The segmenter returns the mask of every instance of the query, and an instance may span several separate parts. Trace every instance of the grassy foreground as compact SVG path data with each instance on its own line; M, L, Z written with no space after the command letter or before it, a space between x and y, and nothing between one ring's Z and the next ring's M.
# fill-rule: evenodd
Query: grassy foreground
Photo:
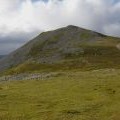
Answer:
M120 70L113 70L108 69L104 70L100 70L83 72L70 72L60 73L55 76L53 76L44 80L18 81L14 81L4 82L0 83L0 120L120 120Z

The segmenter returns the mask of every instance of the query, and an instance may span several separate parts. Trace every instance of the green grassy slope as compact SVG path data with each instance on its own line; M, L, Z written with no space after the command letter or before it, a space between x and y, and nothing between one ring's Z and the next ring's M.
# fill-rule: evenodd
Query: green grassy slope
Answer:
M73 26L69 26L57 30L44 33L34 39L19 49L9 55L5 58L0 60L0 75L24 73L28 72L33 74L34 72L49 73L57 73L46 77L42 80L34 80L12 81L0 82L0 120L120 120L120 55L120 39L118 38L106 36L95 32L83 29Z
M0 83L0 120L119 120L120 118L120 70L108 69L103 69L105 70L101 70L81 72L76 71L72 72L71 71L62 73L50 78L46 78L45 80L41 81L42 80L28 81L14 81L2 83Z
M92 42L87 40L85 40L74 46L72 49L75 49L71 52L72 51L68 52L65 53L64 51L60 53L61 57L61 59L54 63L54 58L52 63L47 62L41 63L37 61L37 57L32 61L26 61L21 64L6 71L6 74L12 74L28 72L32 72L37 71L37 72L50 71L63 71L71 69L72 70L77 69L81 71L98 69L111 68L120 68L120 49L116 48L118 47L116 46L120 44L120 39L116 38L109 37L105 37ZM41 51L44 52L43 56L47 56L45 55L47 54L51 56L51 52L50 51L45 54L45 51L47 50ZM59 54L59 52L53 50L52 52L55 53ZM50 60L51 62L52 58L48 58L48 62ZM78 50L75 50L76 48ZM81 50L78 49L80 48Z
M0 60L0 71L2 71L6 70L7 74L13 74L18 73L27 72L40 71L38 72L45 71L68 70L70 69L89 70L93 69L110 68L120 68L120 38L117 38L103 35L99 33L93 31L87 30L74 26L70 26L62 28L56 30L43 33L38 36L20 48L9 55L4 59Z

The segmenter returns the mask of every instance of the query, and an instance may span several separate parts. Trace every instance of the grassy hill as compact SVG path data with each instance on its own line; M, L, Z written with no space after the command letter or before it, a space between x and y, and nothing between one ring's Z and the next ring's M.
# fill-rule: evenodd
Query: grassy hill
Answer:
M83 29L75 26L69 26L53 31L46 32L41 34L34 39L29 42L22 47L13 52L4 58L0 60L0 75L2 75L5 80L0 82L0 120L120 120L120 54L120 38L111 37L95 32L88 30ZM30 79L25 80L23 76L27 75L26 78L35 77L34 81ZM6 81L6 78L10 78L14 78L18 78ZM38 78L36 77L38 74L44 76Z
M68 71L70 72L65 72L59 73L54 76L47 78L43 80L17 81L15 81L0 83L0 120L119 120L120 118L120 70L110 69L104 69L100 70L96 70L84 72L74 71L75 72Z
M88 30L83 29L75 26L66 26L68 27L61 28L57 30L46 32L41 34L35 38L19 49L15 51L9 55L4 59L0 60L0 71L2 71L6 70L7 75L8 74L12 74L28 72L39 71L39 72L44 71L50 71L75 69L84 70L98 69L107 68L120 68L120 39L118 38L108 36L95 32Z

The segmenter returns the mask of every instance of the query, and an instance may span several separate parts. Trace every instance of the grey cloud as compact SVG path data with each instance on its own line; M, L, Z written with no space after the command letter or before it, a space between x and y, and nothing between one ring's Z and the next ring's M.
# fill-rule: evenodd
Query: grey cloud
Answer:
M0 55L7 54L11 52L20 47L33 38L41 32L38 31L34 31L36 32L28 33L22 33L24 32L16 33L12 33L4 36L0 35Z
M12 2L9 0L3 0L5 1L0 1L0 11L6 11L7 9L6 15L4 12L0 12L0 54L7 53L8 53L15 49L19 47L31 39L41 31L45 30L46 31L51 30L72 24L72 25L76 25L80 27L85 27L83 28L94 30L108 35L119 36L120 38L120 1L118 0L50 0L47 2L43 2L43 0L38 0L35 2L31 2L34 0L12 0ZM13 9L11 9L11 5Z

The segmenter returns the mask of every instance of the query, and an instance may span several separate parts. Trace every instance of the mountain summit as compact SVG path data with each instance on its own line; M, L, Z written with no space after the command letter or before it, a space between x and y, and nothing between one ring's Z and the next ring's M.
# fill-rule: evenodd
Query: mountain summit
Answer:
M89 69L96 68L94 69L105 68L113 68L120 67L120 48L117 47L120 46L120 39L118 38L107 36L93 31L80 28L76 26L69 25L69 26L52 31L44 32L37 36L37 37L30 41L22 47L13 52L6 57L0 60L0 71L8 71L14 73L18 73L31 71L56 70L77 69L81 69L81 70L85 69Z

